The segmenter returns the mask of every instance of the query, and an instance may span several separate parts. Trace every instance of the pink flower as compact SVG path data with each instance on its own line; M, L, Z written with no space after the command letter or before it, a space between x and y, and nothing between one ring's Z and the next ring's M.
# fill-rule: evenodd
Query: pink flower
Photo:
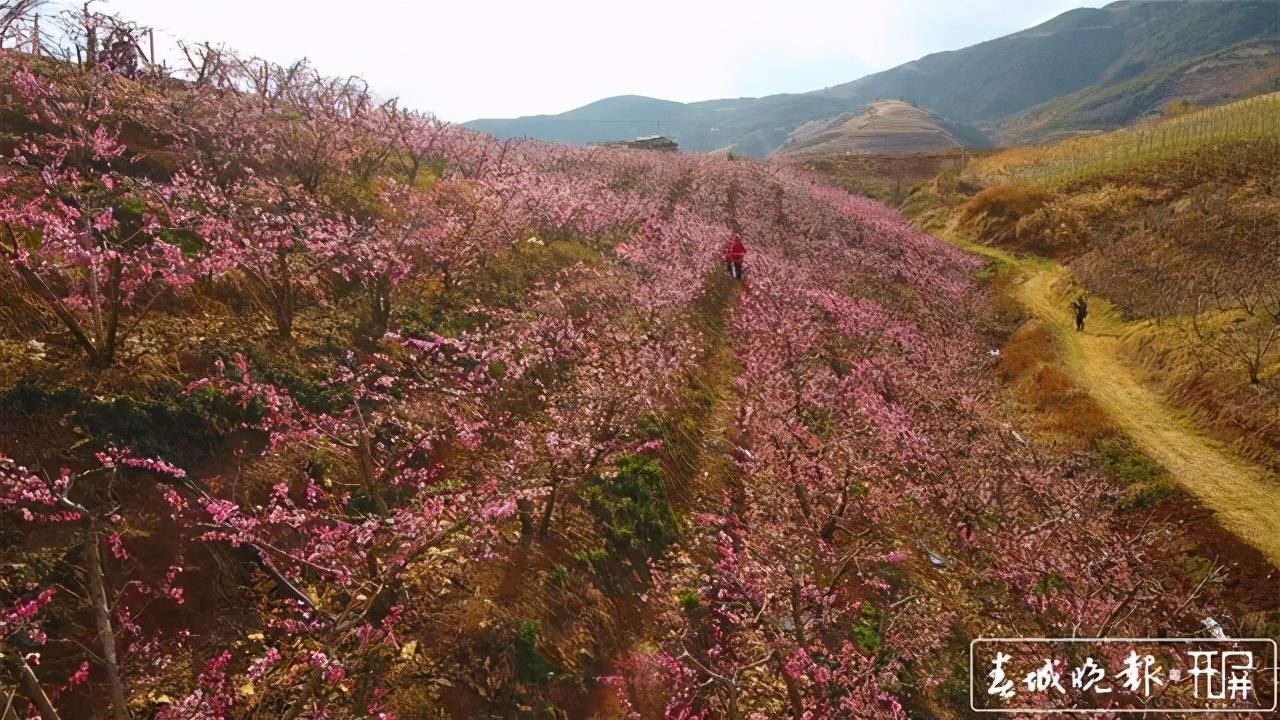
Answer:
M120 535L114 533L107 536L107 541L109 546L114 557L121 560L127 559L129 556L123 545Z

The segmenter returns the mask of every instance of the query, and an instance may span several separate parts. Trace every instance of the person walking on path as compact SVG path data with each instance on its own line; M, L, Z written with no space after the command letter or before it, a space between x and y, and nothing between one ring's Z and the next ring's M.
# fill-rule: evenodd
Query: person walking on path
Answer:
M735 231L724 244L723 256L732 278L739 281L743 279L746 249L740 236Z
M1085 321L1088 314L1088 305L1085 296L1083 294L1073 302L1071 306L1073 310L1077 331L1082 333L1085 329Z

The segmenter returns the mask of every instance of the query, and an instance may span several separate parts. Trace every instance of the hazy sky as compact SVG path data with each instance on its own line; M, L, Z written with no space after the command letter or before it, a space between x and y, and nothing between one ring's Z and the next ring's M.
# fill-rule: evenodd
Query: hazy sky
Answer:
M326 74L359 74L382 96L401 96L408 105L454 120L561 112L613 94L638 94L682 101L806 91L844 82L941 50L955 49L1030 27L1072 7L1104 5L1090 0L661 0L621 3L608 0L456 0L449 2L294 0L111 0L100 7L156 28L160 56L171 56L172 38L220 42L231 48L282 62L308 56Z

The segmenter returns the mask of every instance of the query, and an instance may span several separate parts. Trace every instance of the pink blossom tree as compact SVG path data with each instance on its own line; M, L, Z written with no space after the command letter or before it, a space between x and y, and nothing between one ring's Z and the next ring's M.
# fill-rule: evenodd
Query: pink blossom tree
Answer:
M8 189L0 203L0 252L28 290L56 316L94 367L107 367L150 311L163 299L188 287L200 271L199 247L180 248L179 231L169 210L165 185L128 174L128 166L137 159L119 139L119 122L102 90L90 90L86 99L67 96L63 87L48 83L19 67L10 74L10 82L21 91L26 112L43 130L27 137L11 160L4 181Z

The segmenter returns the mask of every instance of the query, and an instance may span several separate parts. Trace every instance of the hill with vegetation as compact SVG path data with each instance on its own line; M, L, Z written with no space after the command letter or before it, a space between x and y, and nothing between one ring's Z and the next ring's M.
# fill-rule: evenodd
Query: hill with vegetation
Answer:
M776 156L791 159L832 155L906 155L956 151L962 148L989 146L990 142L977 131L952 123L934 114L900 101L880 101L872 104L861 113L842 115L830 120L806 123L791 133L784 145L774 152Z
M1007 146L1060 139L1128 126L1140 120L1184 112L1189 108L1210 106L1280 90L1280 40L1272 39L1238 45L1205 57L1198 57L1184 63L1159 66L1130 80L1090 87L1064 96L1000 122L992 132Z
M1196 103L1218 103L1276 89L1277 45L1280 40L1280 6L1272 0L1123 0L1099 9L1083 8L1069 11L1039 26L963 49L933 54L889 70L816 92L684 103L633 97L611 98L558 115L472 121L466 126L502 137L527 137L578 144L660 133L674 137L686 150L700 152L731 148L740 155L764 157L776 150L801 126L859 112L878 100L898 99L960 124L976 127L998 144L1019 144L1092 131L1116 129L1181 99Z
M499 140L372 97L363 83L200 46L180 76L0 52L0 457L0 686L11 713L40 720L565 717L803 717L821 720L970 716L965 663L973 637L1196 635L1212 616L1232 635L1267 634L1275 601L1272 565L1150 485L1142 456L1122 446L1069 453L1027 441L997 378L1006 323L990 307L982 260L921 232L883 204L849 194L798 168L743 160ZM748 247L746 282L733 282L720 264L722 247L737 235ZM68 18L83 44L120 26L117 19L79 11Z
M962 149L947 152L903 155L827 155L801 158L795 162L821 175L833 184L854 194L878 200L894 207L900 206L917 187L925 183L931 183L940 176L963 167L968 159L968 153Z

